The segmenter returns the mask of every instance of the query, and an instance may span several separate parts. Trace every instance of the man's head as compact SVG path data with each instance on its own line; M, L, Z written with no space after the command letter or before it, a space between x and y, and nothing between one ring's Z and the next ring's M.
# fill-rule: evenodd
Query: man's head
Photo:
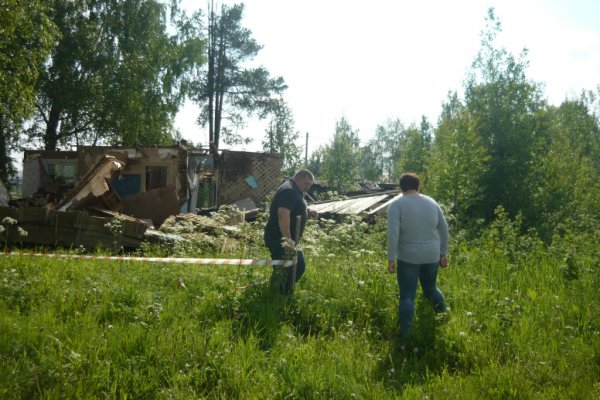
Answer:
M306 193L310 188L314 181L314 176L311 171L306 169L302 169L295 174L293 178L294 181L302 193Z
M412 173L405 173L401 175L400 182L400 187L401 191L406 192L411 190L415 190L418 191L419 189L420 184L420 180L418 176L416 174Z

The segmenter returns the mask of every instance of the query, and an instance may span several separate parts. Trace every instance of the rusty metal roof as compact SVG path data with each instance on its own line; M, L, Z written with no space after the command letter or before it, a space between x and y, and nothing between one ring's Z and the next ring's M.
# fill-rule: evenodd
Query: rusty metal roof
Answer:
M309 208L316 211L321 214L330 213L335 214L354 215L362 213L371 213L372 210L380 210L382 204L387 205L388 201L398 194L396 193L382 193L365 196L363 196L347 199L309 204Z

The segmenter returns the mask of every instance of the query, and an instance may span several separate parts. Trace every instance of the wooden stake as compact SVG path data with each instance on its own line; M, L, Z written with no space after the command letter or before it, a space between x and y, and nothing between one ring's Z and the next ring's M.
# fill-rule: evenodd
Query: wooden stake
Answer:
M292 266L291 267L290 281L289 282L290 292L293 293L295 288L296 276L297 267L298 253L297 249L299 244L300 238L301 223L302 219L301 215L296 216L295 236L296 240L295 241L295 245L296 249L294 253Z

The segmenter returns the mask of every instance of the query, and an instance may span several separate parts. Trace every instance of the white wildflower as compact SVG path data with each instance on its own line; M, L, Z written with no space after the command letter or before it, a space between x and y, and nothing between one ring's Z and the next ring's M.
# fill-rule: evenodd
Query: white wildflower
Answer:
M6 226L10 226L15 225L19 222L18 221L12 218L7 216L2 220L2 224Z

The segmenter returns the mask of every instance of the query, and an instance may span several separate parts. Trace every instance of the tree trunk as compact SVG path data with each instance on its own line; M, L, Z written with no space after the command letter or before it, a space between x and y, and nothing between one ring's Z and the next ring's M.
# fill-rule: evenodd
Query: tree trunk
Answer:
M55 151L57 149L58 139L58 127L60 119L61 110L59 110L54 104L51 109L47 124L46 131L44 136L45 150Z
M214 119L213 115L215 90L215 55L216 47L215 22L214 5L211 1L209 15L208 44L208 75L207 80L208 112L209 134L209 144L211 147L215 145L214 128Z
M216 63L215 80L214 128L214 142L217 149L219 147L222 116L223 101L225 88L224 89L225 69L225 50L226 46L225 41L225 33L222 27L219 31L219 43Z
M4 123L4 116L0 113L0 179L4 184L7 189L9 189L8 180L9 171L8 168L10 161L11 161L7 150L7 140L5 128Z

